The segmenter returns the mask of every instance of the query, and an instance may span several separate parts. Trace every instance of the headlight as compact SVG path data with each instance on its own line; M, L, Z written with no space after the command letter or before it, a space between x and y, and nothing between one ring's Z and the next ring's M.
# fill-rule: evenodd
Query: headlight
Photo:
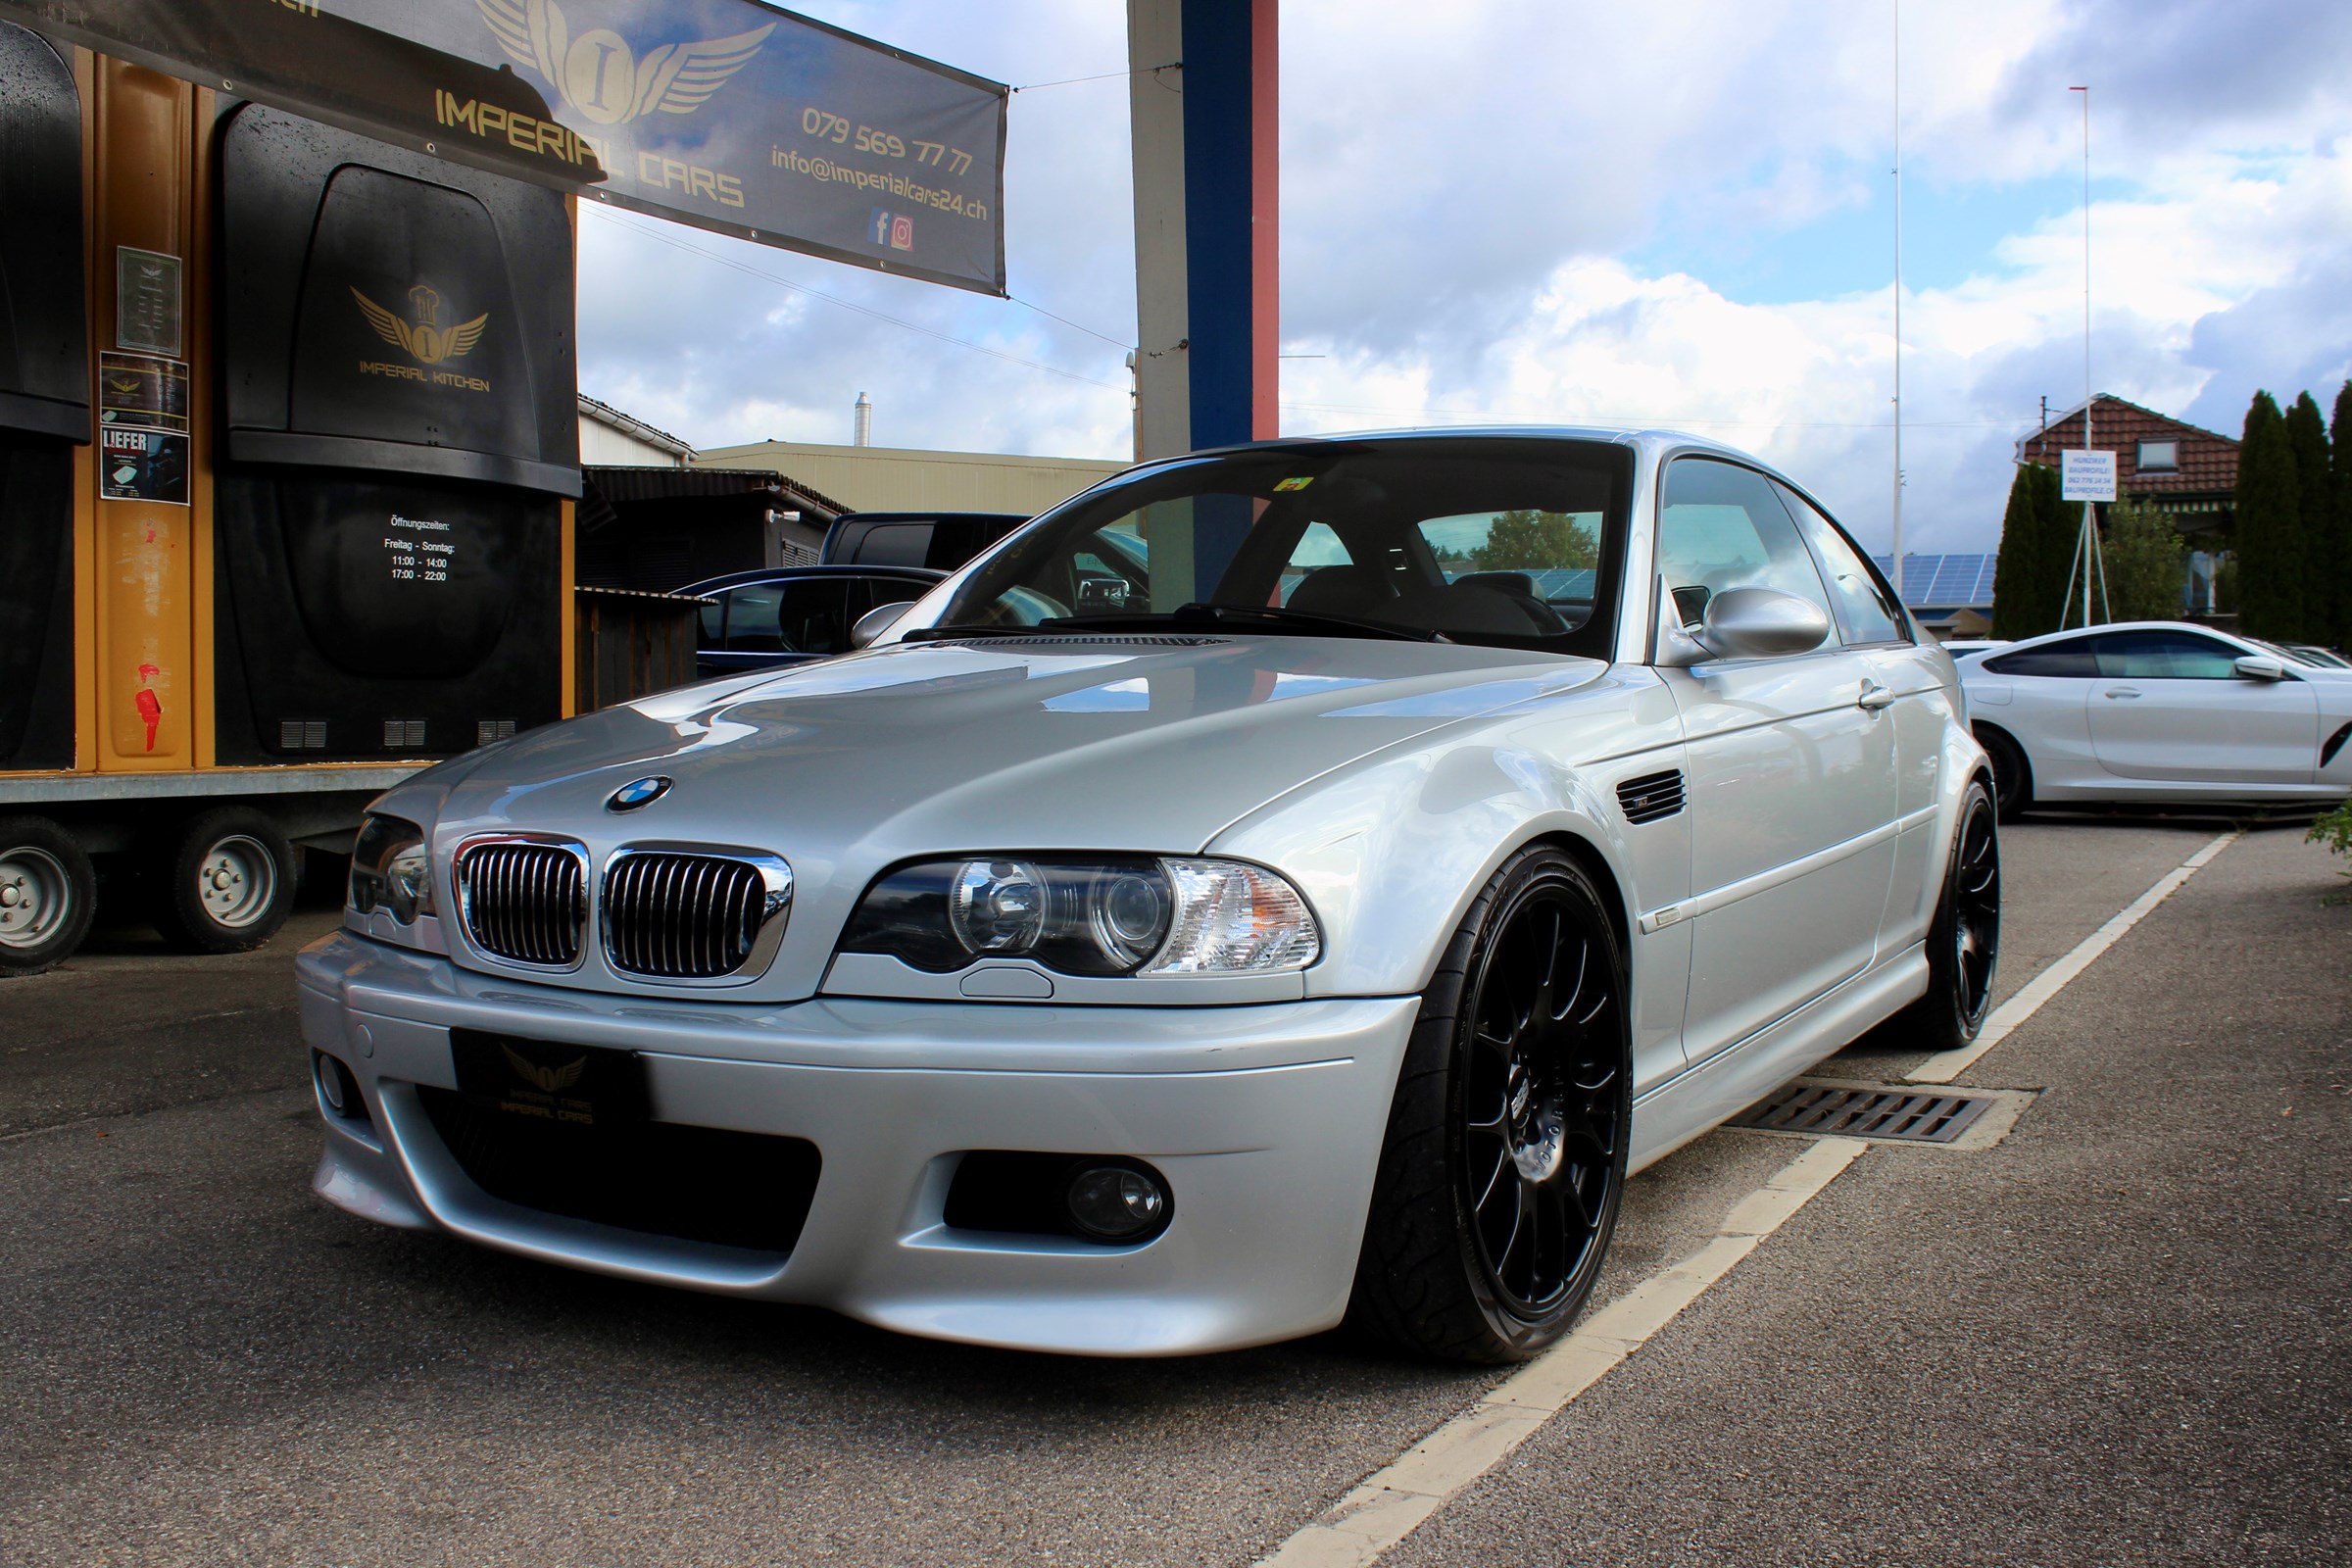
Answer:
M413 925L419 915L436 914L425 831L418 824L393 816L370 813L366 818L355 843L349 882L349 907L362 915L382 908L402 925Z
M888 873L866 893L850 924L841 951L890 956L929 972L952 972L988 957L1022 957L1073 975L1221 975L1272 973L1305 968L1319 956L1319 932L1305 903L1284 878L1256 866L1213 859L1134 858L1076 858L1005 855L925 862Z

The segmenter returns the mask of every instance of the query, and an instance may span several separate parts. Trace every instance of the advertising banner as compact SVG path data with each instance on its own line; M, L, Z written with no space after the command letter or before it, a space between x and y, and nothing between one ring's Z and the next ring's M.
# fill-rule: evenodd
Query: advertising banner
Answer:
M0 12L60 38L400 145L728 234L983 292L1004 293L1003 186L1006 87L754 0L0 0Z

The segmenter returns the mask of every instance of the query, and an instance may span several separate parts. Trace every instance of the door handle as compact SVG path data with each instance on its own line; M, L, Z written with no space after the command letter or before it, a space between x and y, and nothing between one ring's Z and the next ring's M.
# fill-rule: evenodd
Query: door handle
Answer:
M2136 700L2142 694L2134 688L2109 688L2104 691L2102 695L2109 700Z
M1862 688L1855 706L1873 711L1888 708L1895 700L1895 693L1874 680L1866 680L1862 684Z

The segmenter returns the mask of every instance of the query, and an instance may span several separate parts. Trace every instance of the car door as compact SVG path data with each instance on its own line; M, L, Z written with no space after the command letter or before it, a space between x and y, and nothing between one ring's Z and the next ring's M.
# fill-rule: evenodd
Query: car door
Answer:
M1920 645L1890 587L1830 517L1787 485L1775 485L1821 567L1841 642L1859 654L1886 694L1886 711L1893 730L1896 776L1895 819L1898 826L1890 888L1877 947L1880 954L1898 952L1926 938L1939 892L1934 881L1942 858L1936 815L1946 737L1955 712L1936 650Z
M2087 722L2099 766L2121 777L2231 785L2308 786L2315 780L2320 743L2319 707L2310 684L2290 672L2279 680L2240 676L2234 667L2242 649L2186 627L2102 632L2093 644L2098 675L2087 685Z
M1659 671L1680 708L1686 735L1692 896L1675 910L1652 913L1693 920L1684 1049L1693 1063L1724 1051L1863 970L1872 960L1891 880L1897 793L1895 724L1877 699L1884 684L1864 652L1842 646L1833 619L1831 637L1813 652L1775 658L1714 661ZM1793 594L1831 612L1828 592L1786 506L1764 474L1711 458L1683 457L1667 468L1657 528L1662 580L1689 625L1701 623L1706 599L1733 588L1767 587Z

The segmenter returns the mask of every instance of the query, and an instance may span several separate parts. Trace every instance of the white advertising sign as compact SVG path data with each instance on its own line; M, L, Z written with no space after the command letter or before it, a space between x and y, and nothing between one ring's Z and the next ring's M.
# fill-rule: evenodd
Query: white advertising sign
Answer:
M2113 503L2118 499L2117 458L2114 452L2070 450L2062 452L2062 500L2070 502Z

